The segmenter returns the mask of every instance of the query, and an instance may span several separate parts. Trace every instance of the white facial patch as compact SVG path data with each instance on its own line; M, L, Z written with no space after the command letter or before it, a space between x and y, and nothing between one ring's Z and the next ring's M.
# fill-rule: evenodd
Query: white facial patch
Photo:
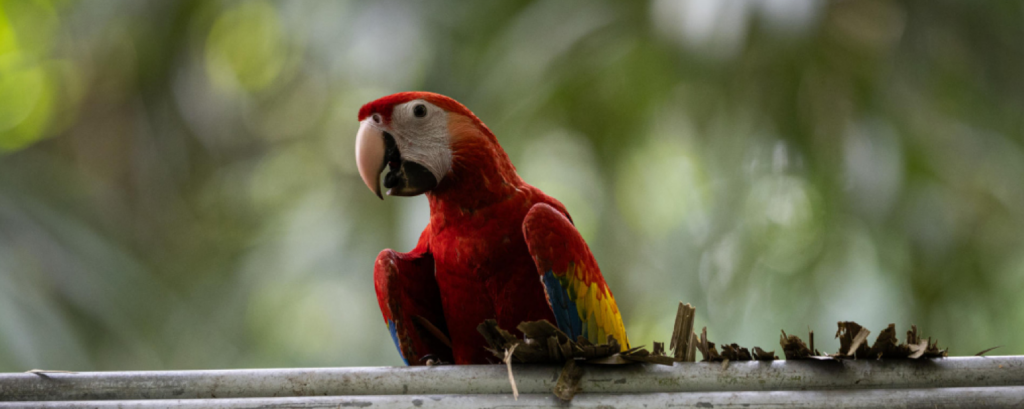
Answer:
M433 174L439 183L451 168L452 158L448 127L448 116L446 111L424 100L420 99L394 106L391 121L391 129L397 145L403 159L421 164ZM417 112L424 115L418 117Z

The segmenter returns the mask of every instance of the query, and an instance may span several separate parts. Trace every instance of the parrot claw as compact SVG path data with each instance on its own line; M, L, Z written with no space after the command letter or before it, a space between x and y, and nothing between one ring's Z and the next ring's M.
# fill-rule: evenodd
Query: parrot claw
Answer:
M420 358L420 361L424 363L427 366L435 366L447 364L438 359L440 358L433 354L426 354Z

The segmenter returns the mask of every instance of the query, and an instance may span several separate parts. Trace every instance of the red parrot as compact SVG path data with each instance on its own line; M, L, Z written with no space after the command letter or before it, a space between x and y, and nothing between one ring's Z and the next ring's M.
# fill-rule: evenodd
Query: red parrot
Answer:
M592 254L560 202L523 181L491 131L470 110L451 98L430 92L403 92L380 98L361 107L358 116L360 123L355 150L360 177L381 200L380 175L387 168L383 183L389 196L427 195L431 217L415 248L406 254L384 249L377 257L374 269L375 288L384 320L404 361L409 365L439 362L462 364L482 364L494 361L476 327L486 319L496 319L500 327L519 335L516 327L520 322L547 319L574 339L582 335L594 343L605 343L609 335L614 337L624 351L629 345L618 308Z

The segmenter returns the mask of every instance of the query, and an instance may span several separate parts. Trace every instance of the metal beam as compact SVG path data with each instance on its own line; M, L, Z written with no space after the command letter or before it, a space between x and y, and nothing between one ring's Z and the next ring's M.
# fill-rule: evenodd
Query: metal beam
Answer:
M1024 386L1009 387L864 390L746 392L706 392L643 394L583 394L576 397L570 405L574 408L644 408L667 407L725 408L773 407L788 408L867 408L890 407L929 408L960 407L981 408L1024 408ZM551 394L521 395L517 401L508 395L415 395L319 397L253 398L160 400L49 402L0 402L0 409L85 409L113 409L198 408L223 409L256 408L268 409L275 408L378 408L515 408L520 407L543 408L566 408Z
M45 401L233 398L364 395L422 395L511 394L505 367L496 365L473 366L331 368L173 371L53 373L44 375L20 373L0 373L0 401ZM931 360L791 361L756 362L733 362L726 368L717 363L677 363L672 367L657 365L585 366L581 386L584 392L609 394L738 391L835 390L854 389L904 389L958 387L1024 386L1024 356L994 356L990 357L959 357ZM519 392L525 394L548 394L554 386L560 368L552 366L518 365L513 367Z

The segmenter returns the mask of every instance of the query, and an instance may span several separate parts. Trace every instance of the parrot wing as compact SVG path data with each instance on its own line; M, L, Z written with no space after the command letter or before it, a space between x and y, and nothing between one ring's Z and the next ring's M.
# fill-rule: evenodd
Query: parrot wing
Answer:
M529 251L535 262L551 308L555 315L558 327L573 339L582 336L595 344L606 343L608 334L614 336L623 351L628 349L628 342L621 316L614 299L588 247L567 216L552 206L545 203L539 203L532 206L524 220L523 229Z
M426 250L425 240L421 236L420 245L410 253L399 253L389 249L382 251L376 259L374 271L375 286L379 304L387 327L406 365L423 365L427 359L448 363L454 362L442 306L439 288L434 275L434 261L432 255Z

